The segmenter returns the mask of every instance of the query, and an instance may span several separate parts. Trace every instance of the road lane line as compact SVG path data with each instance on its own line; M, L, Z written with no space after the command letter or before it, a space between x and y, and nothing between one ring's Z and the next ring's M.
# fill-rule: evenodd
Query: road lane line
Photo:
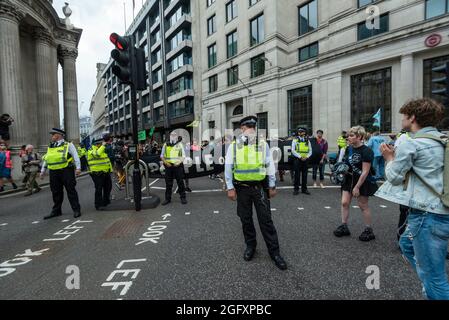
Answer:
M4 223L0 224L0 226L7 226L9 224L7 223Z
M190 215L191 213L190 212L186 212L185 215Z
M326 209L331 209L331 207L327 206L323 207Z

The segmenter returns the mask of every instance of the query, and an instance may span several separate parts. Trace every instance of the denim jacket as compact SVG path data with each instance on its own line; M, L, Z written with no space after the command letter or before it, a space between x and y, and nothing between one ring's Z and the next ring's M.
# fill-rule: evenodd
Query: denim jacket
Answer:
M375 195L389 201L432 213L441 214L449 214L449 208L445 207L439 197L422 182L420 178L424 179L427 183L433 186L437 192L443 193L443 179L444 149L443 145L436 141L429 139L418 138L420 139L410 139L397 146L395 153L395 159L387 164L385 170L386 182L379 189ZM430 127L426 127L417 132L420 134L432 134L438 136L442 135L436 128ZM406 174L413 169L409 176L408 184L405 184Z

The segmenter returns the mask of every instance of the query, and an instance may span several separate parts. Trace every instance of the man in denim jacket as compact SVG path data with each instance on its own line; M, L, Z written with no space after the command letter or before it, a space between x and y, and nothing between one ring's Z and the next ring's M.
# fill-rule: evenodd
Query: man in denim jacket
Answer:
M443 135L435 128L444 116L443 106L430 99L420 99L408 102L399 110L403 116L402 123L403 129L411 132L412 138L399 145L396 149L386 144L381 144L381 151L387 163L385 173L387 181L377 192L376 196L410 207L406 230L401 237L400 242L401 250L417 273L423 285L427 299L449 300L449 285L445 265L449 236L449 208L445 207L436 192L443 194L443 180L444 148L441 143L427 138L413 138L416 134L430 134L439 137ZM426 184L433 186L435 191L428 188Z

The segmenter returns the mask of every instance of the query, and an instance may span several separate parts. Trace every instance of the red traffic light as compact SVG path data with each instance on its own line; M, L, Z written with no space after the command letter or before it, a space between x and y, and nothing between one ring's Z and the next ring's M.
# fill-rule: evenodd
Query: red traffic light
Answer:
M122 50L127 50L128 48L128 42L125 38L120 36L116 33L112 33L110 36L110 41L115 45L117 49Z

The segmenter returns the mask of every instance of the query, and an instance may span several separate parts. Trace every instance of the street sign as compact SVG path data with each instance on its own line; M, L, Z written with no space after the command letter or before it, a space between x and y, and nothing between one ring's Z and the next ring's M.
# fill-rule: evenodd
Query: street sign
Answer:
M139 131L138 134L138 139L139 141L143 141L146 140L146 132L144 129L143 131Z

